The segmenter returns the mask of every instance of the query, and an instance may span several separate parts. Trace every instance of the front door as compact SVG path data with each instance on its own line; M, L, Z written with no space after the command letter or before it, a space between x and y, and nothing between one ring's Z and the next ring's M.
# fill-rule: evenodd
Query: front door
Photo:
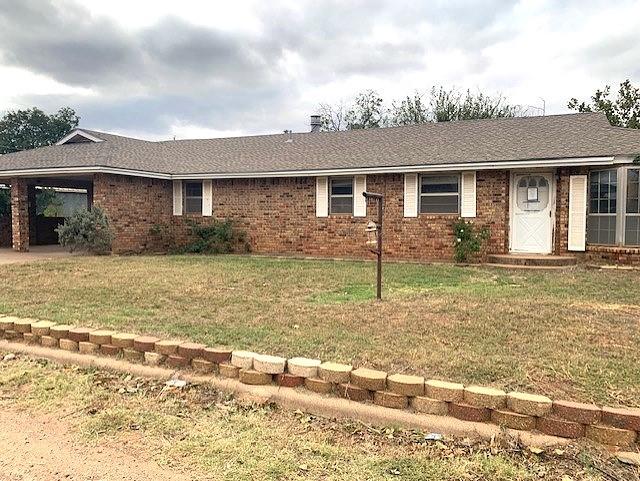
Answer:
M532 173L530 174L517 174L513 176L512 193L512 213L511 250L514 252L547 254L552 252L553 212L554 206L553 173Z

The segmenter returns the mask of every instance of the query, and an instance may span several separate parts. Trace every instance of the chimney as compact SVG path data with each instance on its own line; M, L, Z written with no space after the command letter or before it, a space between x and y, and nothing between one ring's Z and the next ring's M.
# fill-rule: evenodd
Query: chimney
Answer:
M320 115L312 115L311 114L310 119L311 132L320 132L322 124Z

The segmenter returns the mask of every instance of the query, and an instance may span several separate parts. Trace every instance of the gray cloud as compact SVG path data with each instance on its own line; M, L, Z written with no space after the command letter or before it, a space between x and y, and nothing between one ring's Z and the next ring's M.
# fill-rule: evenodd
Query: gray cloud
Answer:
M179 122L219 129L259 132L306 127L305 119L316 104L308 99L310 92L327 84L356 76L391 81L403 73L438 77L438 68L431 59L454 53L461 69L477 76L484 74L501 82L494 90L512 86L526 78L526 72L492 71L493 66L485 56L485 48L517 38L518 30L512 18L519 5L517 1L487 0L472 2L457 0L427 2L404 0L309 1L292 7L269 1L258 6L259 33L230 32L192 24L173 15L140 29L125 29L116 20L95 15L78 0L62 4L53 0L0 0L0 64L23 68L71 86L91 88L96 96L68 96L34 95L16 100L53 109L69 104L78 110L86 127L164 134ZM606 41L588 41L575 63L590 62L598 72L614 66L619 70L629 64L640 65L632 35L622 32ZM591 2L571 0L554 7L565 23L578 24L585 8L602 8L602 0ZM293 73L288 71L286 61L291 53L301 60ZM474 88L461 78L457 86ZM416 85L412 88L425 88L429 85ZM629 74L638 75L638 68Z

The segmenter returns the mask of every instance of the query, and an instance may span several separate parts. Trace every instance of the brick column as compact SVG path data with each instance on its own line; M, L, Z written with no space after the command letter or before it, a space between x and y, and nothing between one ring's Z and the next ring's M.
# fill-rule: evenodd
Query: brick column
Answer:
M13 178L11 181L11 204L12 226L12 235L13 249L17 251L25 252L29 250L29 210L28 187L25 179L19 178Z

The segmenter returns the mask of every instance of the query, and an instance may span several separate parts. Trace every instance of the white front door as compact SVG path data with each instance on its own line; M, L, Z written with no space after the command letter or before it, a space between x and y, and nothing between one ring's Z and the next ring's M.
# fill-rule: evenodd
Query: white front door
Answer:
M532 173L528 174L513 174L512 195L512 209L511 250L515 252L548 254L552 252L553 212L555 207L554 188L553 184L554 178L552 173Z

